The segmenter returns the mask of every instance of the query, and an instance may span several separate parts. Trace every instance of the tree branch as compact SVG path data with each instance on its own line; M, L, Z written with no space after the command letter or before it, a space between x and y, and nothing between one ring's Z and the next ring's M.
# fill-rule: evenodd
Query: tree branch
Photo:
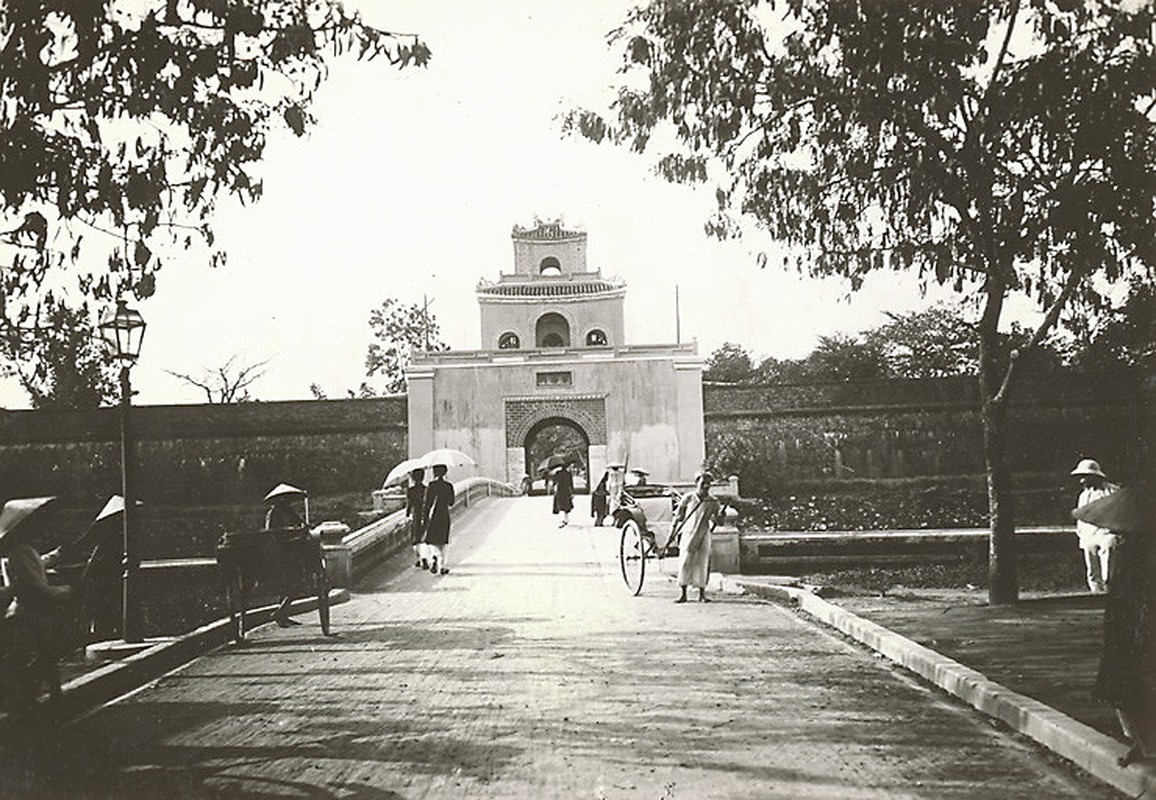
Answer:
M1013 350L1009 355L1009 363L1000 387L992 399L993 404L1005 402L1014 375L1018 370L1018 365L1024 353L1038 347L1049 331L1056 323L1061 312L1088 272L1074 268L1067 278L1060 294L1047 311L1043 319L1024 348Z

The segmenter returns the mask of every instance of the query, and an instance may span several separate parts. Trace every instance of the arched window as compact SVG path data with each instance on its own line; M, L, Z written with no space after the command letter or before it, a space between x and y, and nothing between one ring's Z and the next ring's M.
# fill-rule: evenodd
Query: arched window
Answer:
M538 319L536 327L536 346L540 348L545 347L570 347L570 331L569 324L563 316L557 313L551 312L544 315Z
M520 349L520 340L516 333L510 332L506 332L501 335L498 342L498 348L503 350L510 349Z
M608 344L608 340L605 332L599 329L593 329L586 334L586 346L604 346Z
M540 275L553 277L561 275L561 268L560 263L557 258L550 256L543 259L540 263Z

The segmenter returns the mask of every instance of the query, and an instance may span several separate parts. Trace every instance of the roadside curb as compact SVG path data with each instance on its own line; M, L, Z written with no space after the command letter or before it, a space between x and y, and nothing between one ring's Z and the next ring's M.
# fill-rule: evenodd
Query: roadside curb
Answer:
M1120 767L1115 760L1129 749L1126 745L1036 700L1009 690L978 672L877 624L864 619L803 588L742 579L734 576L721 576L722 591L751 594L797 607L820 622L849 636L991 717L998 719L1119 790L1135 798L1143 794L1156 798L1156 769L1146 763Z
M193 660L209 651L226 644L229 640L231 626L229 618L222 618L173 639L166 639L138 653L95 669L62 685L61 711L63 718L69 719L126 694ZM270 623L276 606L270 605L246 611L246 620L249 627ZM290 614L295 615L317 610L317 599L295 600L290 607ZM347 588L330 591L330 605L348 602L352 596Z

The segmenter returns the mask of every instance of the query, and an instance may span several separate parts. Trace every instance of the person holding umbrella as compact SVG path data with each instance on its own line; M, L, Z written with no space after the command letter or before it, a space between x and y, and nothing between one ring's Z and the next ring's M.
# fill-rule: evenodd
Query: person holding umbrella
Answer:
M1154 541L1156 513L1148 492L1130 486L1077 508L1071 513L1075 519L1115 532L1119 539L1115 570L1108 587L1105 605L1103 646L1092 697L1114 706L1123 733L1131 746L1117 761L1122 766L1156 756L1156 641L1153 637L1153 617L1156 613L1156 545Z
M55 497L10 499L0 511L0 555L7 556L7 584L0 600L5 610L15 600L16 604L6 625L5 646L32 654L27 673L16 689L16 697L7 698L17 713L25 713L32 709L41 685L46 686L53 704L60 699L61 687L57 663L57 640L65 601L71 594L71 587L50 585L41 555L28 540L40 529L54 508Z
M449 468L443 463L432 465L433 479L426 489L424 504L424 519L425 543L430 546L432 553L430 564L431 573L444 575L449 572L446 560L446 551L448 546L451 520L450 509L456 500L453 485L444 479Z
M565 527L568 523L568 517L573 508L573 479L567 463L563 463L556 468L554 474L555 492L553 502L553 514L561 514L561 521L558 527Z
M425 556L423 544L425 535L424 522L424 509L426 486L424 482L425 468L413 468L410 473L411 485L407 488L406 497L406 515L409 521L412 546L415 558L415 568L428 569L429 565L428 560Z

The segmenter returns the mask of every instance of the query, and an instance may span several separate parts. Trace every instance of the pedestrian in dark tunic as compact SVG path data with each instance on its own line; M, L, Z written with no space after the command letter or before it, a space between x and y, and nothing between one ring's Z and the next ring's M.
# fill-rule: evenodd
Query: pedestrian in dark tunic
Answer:
M559 527L565 527L568 523L569 512L573 510L573 479L568 465L561 465L556 470L554 480L556 485L553 503L553 514L561 513L562 517Z
M609 472L605 472L591 495L591 516L593 517L595 526L602 526L604 519L609 515L609 495L608 484Z
M409 521L412 546L415 558L414 567L428 569L429 563L424 551L423 542L425 534L424 523L424 507L426 487L424 480L424 468L418 468L410 471L411 483L407 490L406 499L406 514Z
M305 523L302 517L293 506L298 498L293 495L278 495L268 500L269 505L265 520L265 530L281 539L284 543L290 543L295 539L307 535ZM288 627L302 624L291 617L289 613L293 599L294 565L287 555L287 544L279 548L284 560L280 568L283 583L279 595L278 604L273 616L275 623L280 627Z
M424 503L425 525L425 542L431 549L430 569L431 573L444 575L449 572L446 560L446 551L448 546L450 531L450 509L456 500L453 485L444 479L448 468L444 465L434 465L433 470L433 478L426 490Z
M1156 613L1156 546L1151 505L1145 502L1142 490L1126 488L1073 511L1075 517L1113 531L1119 539L1105 605L1103 647L1093 696L1113 706L1130 749L1117 760L1123 767L1134 761L1156 758L1156 641L1153 637L1152 619ZM1087 514L1088 508L1100 514Z

